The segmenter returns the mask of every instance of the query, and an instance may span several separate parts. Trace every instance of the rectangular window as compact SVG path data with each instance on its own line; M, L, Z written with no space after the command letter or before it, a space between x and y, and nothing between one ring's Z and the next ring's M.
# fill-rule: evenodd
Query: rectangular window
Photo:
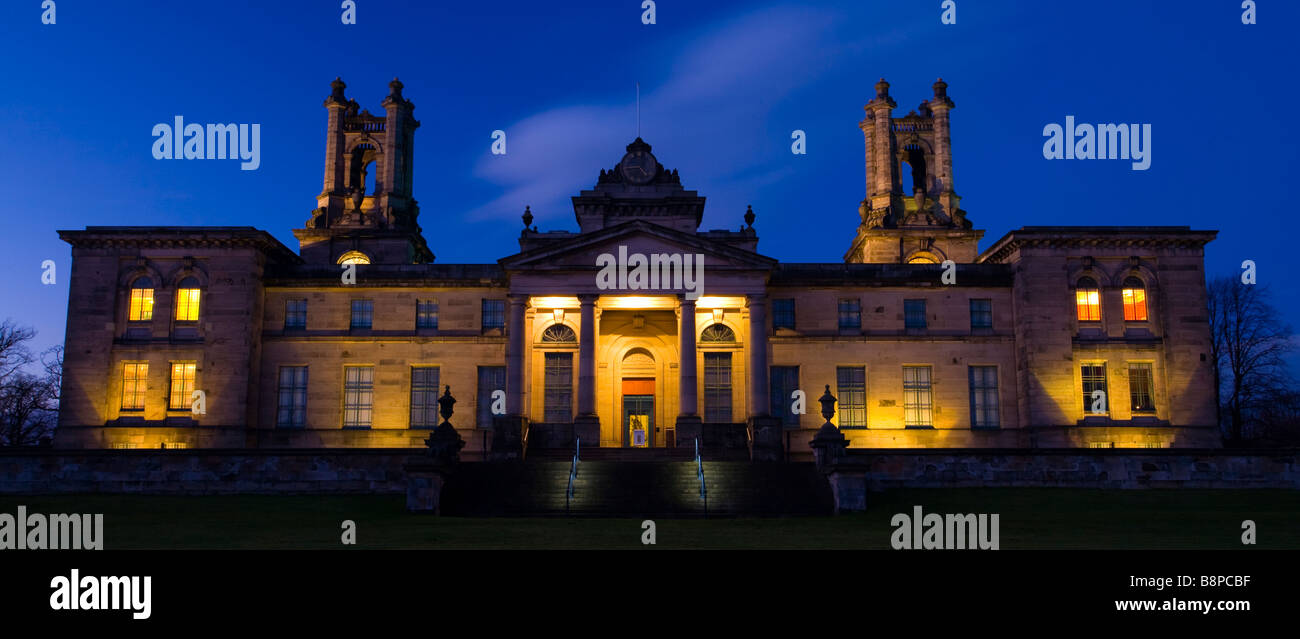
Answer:
M437 329L438 325L438 304L437 300L430 299L428 300L417 300L416 309L416 329Z
M276 425L280 427L288 427L301 428L305 426L305 413L307 394L308 366L286 366L279 369L278 405Z
M345 366L344 393L344 411L343 428L370 428L372 420L373 404L373 366Z
M123 375L123 387L121 405L121 411L136 411L143 410L147 383L148 363L142 362L129 362L124 364Z
M972 330L985 329L991 329L993 325L992 316L992 303L990 299L970 299L970 325Z
M371 329L373 321L373 300L351 300L351 306L350 329Z
M151 321L154 303L154 292L152 288L132 288L129 309L129 321Z
M1155 413L1155 406L1153 396L1153 384L1152 365L1148 363L1129 363L1129 380L1132 411L1136 413Z
M771 366L770 371L770 414L781 419L783 425L787 428L799 428L800 416L792 411L794 401L791 396L798 388L798 374L799 368L795 366Z
M1085 414L1091 414L1102 415L1108 413L1108 397L1106 368L1104 363L1095 363L1081 365L1081 372L1083 396L1083 410ZM1100 391L1100 395L1094 396L1096 391Z
M284 329L288 330L295 329L305 329L307 316L307 299L292 299L285 301L285 314Z
M971 420L971 428L996 428L1000 427L997 368L993 366L969 366L969 373Z
M924 299L906 299L904 303L905 328L910 329L922 329L926 328L926 303Z
M196 362L171 362L170 388L168 410L191 410L192 394L195 389L195 382Z
M903 374L905 427L932 427L932 403L931 366L903 366Z
M859 299L840 299L838 305L838 325L841 330L860 330L861 326L861 304Z
M482 317L481 324L483 330L496 329L504 329L505 325L505 301L500 299L482 299Z
M572 353L545 353L544 388L544 421L550 423L570 422L573 418L572 397L573 384L572 369Z
M492 396L493 392L499 390L505 393L506 387L506 368L501 366L479 366L478 371L477 400L478 416L478 428L491 429L493 426L492 404L495 402Z
M177 292L177 304L175 314L176 321L183 321L192 322L198 320L200 296L200 289L196 288L180 288Z
M837 405L838 423L840 428L865 428L867 424L865 384L865 367L837 367Z
M730 423L732 418L731 352L705 352L704 357L704 421L710 423Z
M773 329L783 328L790 329L795 329L795 310L794 299L773 299Z
M440 371L438 367L411 367L410 428L435 428L438 423L438 407L437 400L438 396Z

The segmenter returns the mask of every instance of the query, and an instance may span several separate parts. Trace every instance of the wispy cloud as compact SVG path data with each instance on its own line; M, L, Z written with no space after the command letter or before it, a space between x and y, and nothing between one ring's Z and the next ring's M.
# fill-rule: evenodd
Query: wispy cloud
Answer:
M692 157L700 158L689 175L682 174L688 189L705 183L713 194L743 186L752 188L778 179L787 172L763 155L771 146L764 128L767 117L783 98L825 73L839 53L848 48L859 49L864 45L836 36L836 16L823 10L775 5L705 29L681 48L681 53L669 62L674 73L665 85L642 90L641 111L655 114L644 135L669 169ZM514 217L529 203L541 221L560 218L572 212L567 198L594 184L599 168L611 168L630 139L629 131L635 105L629 100L612 98L602 103L556 107L527 117L509 127L507 156L481 156L475 167L474 176L502 186L504 193L468 213L474 219ZM652 123L690 121L692 128L657 127Z

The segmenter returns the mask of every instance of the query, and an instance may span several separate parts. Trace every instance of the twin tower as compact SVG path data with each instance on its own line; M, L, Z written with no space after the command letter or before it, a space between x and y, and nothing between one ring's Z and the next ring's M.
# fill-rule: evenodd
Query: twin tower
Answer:
M345 83L336 78L324 105L328 112L323 189L317 197L317 206L304 228L295 230L303 259L309 263L342 263L419 264L434 260L417 223L419 206L412 193L414 131L421 125L413 116L414 104L402 96L402 83L395 78L390 84L390 93L383 101L384 115L372 114L344 95ZM983 231L972 229L953 187L949 112L955 107L941 78L933 84L933 97L902 118L892 116L896 103L889 94L889 83L882 78L875 86L876 95L865 107L865 117L859 124L865 139L866 196L859 208L861 223L844 260L850 263L939 263L950 259L960 263L973 263Z

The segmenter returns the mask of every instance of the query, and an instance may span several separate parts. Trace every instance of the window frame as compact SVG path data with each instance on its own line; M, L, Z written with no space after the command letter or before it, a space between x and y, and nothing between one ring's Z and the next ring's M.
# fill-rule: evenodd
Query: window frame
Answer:
M574 391L573 351L548 351L543 354L543 423L567 423L573 420L574 413L573 402Z
M705 351L703 355L703 421L707 423L730 423L734 416L733 394L734 390L734 364L731 351ZM725 362L724 366L719 362Z
M416 311L415 328L418 330L438 330L438 325L439 304L437 298L417 299L416 300Z
M369 298L357 298L351 300L350 307L350 313L349 330L373 330L374 304L374 300ZM359 316L365 320L364 325L358 323Z
M773 312L772 319L772 330L783 329L795 330L797 316L794 298L774 298L772 301ZM788 305L788 309L782 308Z
M1141 323L1149 321L1149 306L1145 283L1142 279L1135 276L1129 276L1124 280L1121 293L1123 302L1123 312L1125 322L1134 323ZM1129 284L1135 282L1137 286L1133 287Z
M144 412L148 387L148 377L149 361L122 361L122 392L120 397L119 412L134 414ZM137 401L128 407L127 403L128 391L128 368L132 371L130 396Z
M193 405L193 391L197 389L197 360L174 360L169 362L169 378L167 411L172 412L182 411L191 413ZM179 395L177 385L177 366L181 367Z
M999 367L995 365L969 365L968 370L968 376L970 400L970 421L972 429L988 429L993 430L1001 428L1000 413L1001 406L1000 401ZM991 371L991 386L989 382L989 375ZM979 399L983 399L982 407Z
M969 298L970 326L972 331L991 331L993 327L993 306L991 298ZM987 305L986 309L979 310L975 309L977 304ZM976 318L978 317L987 319L987 323L977 323Z
M1075 317L1077 322L1081 324L1101 324L1103 316L1101 306L1102 292L1099 284L1095 278L1086 275L1076 279L1075 290ZM1093 294L1096 298L1085 298L1089 291ZM1083 311L1086 307L1088 311L1085 318ZM1084 285L1085 281L1091 283L1090 287Z
M507 379L505 366L478 366L476 372L476 426L481 429L493 429L495 415L490 411L493 400L491 396L493 391L498 390L506 391L506 383ZM500 384L500 388L492 388L485 384L485 374L489 374L493 377L492 381Z
M1154 368L1153 362L1141 361L1128 362L1128 366L1130 405L1131 414L1138 416L1153 416L1157 414ZM1141 394L1145 394L1146 399L1149 403L1149 408L1140 407L1137 402ZM1145 383L1145 389L1139 387L1138 378L1134 371L1145 371L1145 375L1141 376Z
M409 374L410 384L408 419L408 429L430 429L438 427L439 422L438 405L437 400L439 387L441 383L441 374L440 367L436 365L411 365ZM417 382L417 373L425 378ZM431 384L429 378L430 372L432 377ZM420 415L417 419L417 410Z
M1080 362L1079 368L1080 378L1080 387L1082 395L1082 408L1084 417L1105 417L1110 415L1110 398L1108 383L1108 368L1106 362L1102 361ZM1102 390L1104 399L1104 410L1100 413L1093 413L1092 408L1092 393L1097 390ZM1100 376L1094 372L1090 373L1084 369L1100 370Z
M933 375L933 367L929 365L904 365L902 378L904 405L904 428L927 429L934 428ZM924 371L924 380L920 379L919 373ZM917 379L909 379L910 372Z
M925 330L928 328L926 299L922 298L912 298L908 299L904 299L904 328L907 330Z
M372 428L374 416L374 365L359 365L344 365L342 408L342 429L363 430ZM351 379L351 371L359 372L356 380ZM350 412L355 414L355 418L350 417ZM360 375L363 371L369 374Z
M499 298L481 298L481 313L480 322L482 331L486 331L499 329L504 331L506 324L505 310L506 300ZM499 317L499 324L496 319ZM493 321L489 322L490 317Z
M837 326L840 331L861 331L862 327L861 307L861 298L839 298L837 302ZM850 325L845 323L846 318L852 318L853 322Z
M275 424L276 428L306 428L306 413L309 372L307 365L283 365L278 368L276 417ZM290 380L286 386L285 372L290 372ZM301 371L301 380L298 379L297 371ZM288 392L289 403L284 402Z
M305 330L307 325L308 300L305 298L289 298L284 300L285 315L284 320L283 330ZM292 305L301 303L301 310L293 309ZM300 318L300 322L295 319L291 321L291 318Z
M790 396L795 390L799 390L799 366L782 366L774 365L769 367L769 409L772 415L780 419L785 429L799 429L801 416L793 412Z
M841 430L848 429L865 429L869 427L869 417L867 409L867 388L866 367L861 365L836 366L836 386L837 404L836 417L837 425ZM861 379L860 383L856 378L860 372ZM860 403L856 400L859 393L861 397ZM846 372L849 378L846 382Z
M202 286L198 279L192 276L188 276L178 281L175 298L175 304L172 314L173 320L178 324L197 324L201 315ZM192 283L191 287L186 285Z
M156 301L156 289L151 276L143 275L133 280L128 290L128 298L127 321L144 323L153 321L153 312ZM142 281L149 283L148 287L138 286ZM137 308L137 291L141 292L139 298L140 303Z

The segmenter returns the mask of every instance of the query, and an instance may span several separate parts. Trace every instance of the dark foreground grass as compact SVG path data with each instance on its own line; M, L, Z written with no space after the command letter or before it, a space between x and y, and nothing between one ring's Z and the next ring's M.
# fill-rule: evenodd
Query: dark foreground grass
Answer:
M1043 488L1011 489L897 490L871 495L867 513L826 517L674 519L657 517L657 548L718 549L889 548L891 516L921 504L926 513L999 513L1001 549L1241 549L1241 521L1251 518L1258 526L1258 548L1300 549L1300 492L1278 490L1185 490L1113 491ZM79 496L0 496L0 512L14 514L19 503L34 513L104 513L105 549L255 549L340 548L341 522L350 519L357 525L357 548L477 549L482 548L552 549L641 549L642 519L561 518L462 518L407 514L402 496L200 496L83 495Z

